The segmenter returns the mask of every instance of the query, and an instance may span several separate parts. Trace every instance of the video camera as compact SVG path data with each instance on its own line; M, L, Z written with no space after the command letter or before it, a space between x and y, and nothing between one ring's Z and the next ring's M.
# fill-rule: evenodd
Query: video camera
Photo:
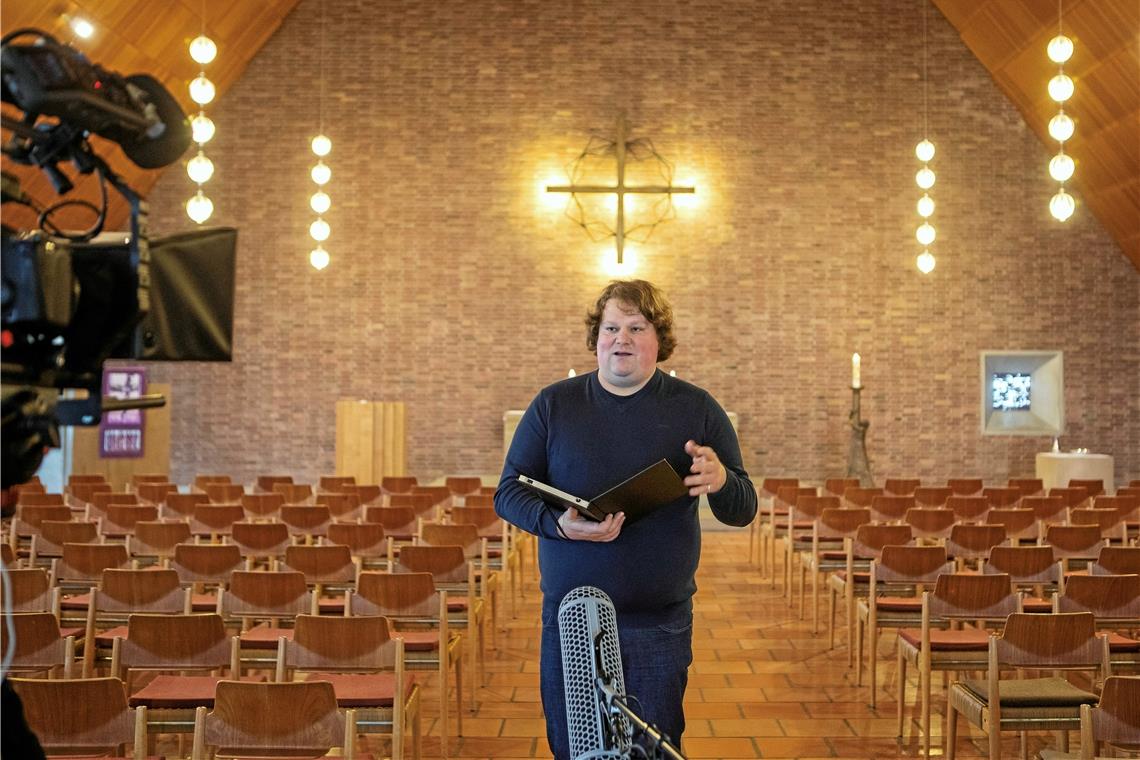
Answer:
M92 149L87 137L94 133L115 142L141 168L160 168L178 160L191 143L191 129L179 104L155 78L142 74L124 77L92 63L78 51L35 29L18 29L0 39L0 80L3 102L22 111L22 120L3 115L3 128L11 133L2 154L13 162L42 168L60 196L74 188L58 164L69 160L80 174L98 173L103 207L68 199L42 209L21 191L15 175L3 174L3 203L17 202L38 211L39 231L2 230L2 298L3 488L25 481L37 470L46 447L59 445L58 425L99 423L102 411L163 405L161 395L126 401L102 398L102 366L108 358L219 361L231 360L236 229L208 229L151 242L148 234L146 203ZM99 212L93 227L78 234L60 231L50 218L56 210L77 203ZM109 183L129 201L130 232L103 233Z

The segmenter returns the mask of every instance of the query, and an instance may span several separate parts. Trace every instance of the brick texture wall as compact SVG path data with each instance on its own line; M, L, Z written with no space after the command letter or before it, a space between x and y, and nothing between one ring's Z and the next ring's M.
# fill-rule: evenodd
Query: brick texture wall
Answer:
M914 145L923 136L922 9L884 0L469 2L327 0L325 130L333 139L331 267L319 273L308 265L310 137L318 131L320 1L303 0L233 88L209 110L220 131L208 151L219 169L208 189L218 208L213 222L240 228L235 357L233 364L153 365L154 379L173 384L173 475L182 482L208 470L250 480L259 472L292 472L308 480L334 469L334 401L343 396L407 402L409 470L421 476L498 472L503 410L524 407L540 386L595 365L584 343L582 315L609 275L601 266L613 244L594 243L540 192L584 146L591 132L609 130L620 112L699 190L695 202L634 250L638 275L663 285L674 301L681 345L665 367L708 389L739 418L746 464L754 474L820 478L846 471L851 352L863 354L864 408L875 475L981 476L993 481L1030 474L1050 439L980 435L978 378L980 350L1058 349L1065 352L1065 446L1115 454L1118 480L1140 477L1140 276L1084 206L1063 226L1047 215L1049 154L935 8L929 22L929 136L936 143L937 269L928 277L916 272ZM181 207L193 187L177 165L167 172L151 195L155 231L164 234L190 227Z

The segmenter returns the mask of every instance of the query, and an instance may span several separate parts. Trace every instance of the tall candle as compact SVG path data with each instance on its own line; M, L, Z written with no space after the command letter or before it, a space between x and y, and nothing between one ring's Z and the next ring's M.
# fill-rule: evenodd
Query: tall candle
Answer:
M861 365L861 359L859 353L853 353L852 358L852 388L861 388L861 383L860 373Z

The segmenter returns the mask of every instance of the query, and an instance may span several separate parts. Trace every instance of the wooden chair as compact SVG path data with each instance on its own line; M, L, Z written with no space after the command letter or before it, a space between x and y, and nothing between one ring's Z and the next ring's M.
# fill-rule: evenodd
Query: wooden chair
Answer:
M1009 576L996 574L951 573L938 576L933 591L925 591L922 596L921 622L919 628L903 628L898 631L897 722L897 736L902 737L905 708L906 672L908 664L916 668L919 675L920 716L924 756L929 758L931 747L931 715L932 675L934 671L947 672L977 671L986 668L989 634L984 624L1002 624L1011 613L1021 612L1020 596L1013 592Z
M34 732L42 747L49 755L80 752L89 756L115 754L122 757L128 744L133 749L132 758L147 757L146 709L129 709L122 682L116 678L42 680L13 678L9 681L22 702L28 727Z
M958 571L979 569L989 556L994 547L1010 544L1004 525L982 523L978 524L964 523L953 524L945 544L948 556L955 561Z
M271 493L262 493L242 494L240 501L247 521L278 521L280 511L285 502L284 495L277 492Z
M166 500L171 493L178 493L178 488L176 484L168 482L149 482L137 484L136 491L141 503L161 506Z
M44 491L37 491L21 489L18 493L16 501L17 506L21 507L38 506L67 506L65 495L58 493L48 493Z
M915 500L913 496L880 494L872 496L870 505L872 512L873 521L883 523L898 523L903 522L907 511L915 508Z
M1041 542L1052 547L1055 557L1062 561L1066 573L1070 571L1075 563L1078 569L1083 568L1095 561L1103 547L1107 545L1098 525L1053 525L1047 527Z
M1091 508L1069 510L1069 524L1074 525L1096 525L1100 530L1100 535L1109 544L1114 544L1123 546L1127 544L1127 528L1119 511L1114 508L1105 509Z
M380 483L380 487L384 493L409 493L418 483L416 476L383 476Z
M334 522L328 526L328 532L324 540L328 543L347 546L354 561L363 569L390 569L390 546L383 525L378 523L340 523Z
M12 568L7 570L10 585L5 591L3 603L5 609L9 609L14 613L49 612L58 616L59 590L52 587L47 571L42 568Z
M945 544L954 526L958 524L956 515L951 509L943 508L909 508L904 515L903 522L911 526L913 535L919 543L930 544Z
M112 648L112 674L122 678L129 695L130 706L147 708L148 729L154 733L192 733L196 708L213 704L216 686L227 675L235 680L238 667L238 639L227 634L219 614L179 614L169 615L135 614L128 618L125 634L114 637Z
M53 561L62 557L63 546L68 543L103 543L99 521L60 521L46 520L40 524L39 533L32 536L29 548L28 566L50 566Z
M222 539L231 535L234 524L245 519L245 513L243 507L239 504L197 504L193 509L189 524L193 535L219 544Z
M759 534L761 561L761 573L768 571L772 589L776 587L775 560L777 543L781 540L786 540L789 534L792 507L800 497L817 496L817 490L813 487L781 486L775 497L768 502L768 508L766 517L761 524ZM793 577L791 567L787 563L788 554L786 548L783 553L785 560L781 576L784 583L784 594L788 594L788 585ZM798 526L800 530L810 530L810 520Z
M881 496L885 495L884 489L877 487L850 487L844 492L843 501L843 506L847 508L867 508L871 507L872 501L876 496Z
M189 520L192 516L195 508L200 505L210 504L209 498L204 492L193 492L191 493L173 493L167 494L165 501L161 506L160 516L164 519L174 519Z
M420 688L406 672L403 638L391 638L387 619L383 617L324 617L298 615L292 640L280 638L278 648L275 681L294 682L298 673L307 673L306 681L326 681L332 683L339 707L347 709L356 709L356 730L391 735L391 760L401 760L404 756L405 735L410 728L412 736L413 758L420 760L421 750Z
M17 555L24 554L30 550L30 545L35 536L39 534L42 523L46 521L61 522L70 522L73 516L70 508L61 504L33 505L20 506L13 516L11 522L8 526L7 542Z
M450 490L446 485L436 486L414 485L411 491L412 494L426 495L431 497L433 506L437 507L440 513L449 508L452 504L453 498Z
M409 507L368 507L365 511L364 522L380 524L384 527L385 534L396 544L406 544L412 542L417 534L418 528L418 521L414 510Z
M1126 528L1126 541L1133 541L1140 533L1140 495L1129 495L1118 492L1116 496L1098 496L1094 498L1092 505L1094 509L1117 509Z
M293 484L293 477L289 475L259 475L255 480L255 488L258 493L272 493L276 484Z
M316 597L306 584L304 574L296 571L235 571L231 574L229 586L219 591L218 610L228 626L239 626L241 665L248 663L252 665L273 667L278 639L282 636L291 637L293 622L298 614L319 614Z
M1048 495L1053 496L1060 497L1065 500L1066 506L1070 508L1078 508L1086 505L1091 499L1088 489L1081 487L1057 487L1049 489Z
M762 540L766 531L770 529L772 503L780 487L799 487L799 480L795 478L764 478L756 489L758 504L757 516L750 527L749 540L749 556L750 562L755 554L755 563L760 567L762 578L767 570L764 565L763 544Z
M411 545L400 549L394 572L430 573L437 588L448 591L448 609L451 624L465 628L472 668L472 707L476 706L476 687L482 684L483 664L485 653L486 609L477 578L475 563L468 561L461 546L421 546Z
M191 609L190 591L180 585L177 573L173 570L151 569L144 570L124 569L108 569L103 571L101 582L92 592L87 611L83 652L83 677L92 677L99 662L111 662L112 648L115 636L126 636L127 618L132 614L142 613L165 614L188 614Z
M1042 479L1034 478L1010 478L1007 486L1016 488L1019 490L1023 498L1037 495L1044 492L1044 485Z
M395 508L402 507L411 508L418 519L430 521L441 521L444 515L444 504L439 501L439 494L414 492L405 494L392 494L388 496L386 506Z
M1096 694L1077 687L1059 675L1030 678L1028 674L1066 670L1088 671L1100 679L1111 675L1107 638L1096 635L1094 615L1089 613L1043 614L1017 613L1009 616L1002 634L990 637L985 680L957 680L948 691L946 758L953 760L956 754L957 725L959 715L988 734L990 760L1000 760L1002 752L1001 731L1017 731L1021 733L1022 755L1026 756L1027 732L1045 730L1065 732L1080 728L1080 707L1097 703ZM1001 678L1001 670L1020 670L1019 678ZM1061 750L1067 749L1067 736L1062 732Z
M480 536L478 527L473 524L444 524L423 522L420 526L420 534L417 544L428 546L461 546L467 562L474 565L474 577L482 596L487 603L492 646L495 646L495 630L497 623L498 590L501 584L501 574L490 566L488 540Z
M1081 729L1080 760L1094 760L1098 755L1098 749L1102 746L1134 755L1140 752L1140 679L1112 676L1105 680L1097 706L1081 705ZM1042 760L1058 760L1058 755L1042 753Z
M1040 535L1040 527L1033 510L1020 508L993 508L986 513L986 523L1005 525L1006 535L1014 546L1022 542L1036 542Z
M271 570L276 570L288 547L292 545L292 539L289 528L286 524L279 522L257 522L239 521L232 524L230 540L238 549L245 563L245 569L252 570L259 566L265 566Z
M358 496L354 493L327 492L329 493L318 493L315 498L316 506L328 508L333 521L342 522L358 522L363 515L363 510Z
M205 706L196 710L192 759L205 760L209 757L323 757L335 748L342 748L341 756L349 760L356 759L356 712L350 708L343 715L339 712L334 687L327 680L291 683L269 683L222 681L217 684L213 709L208 712Z
M949 478L946 485L951 489L956 496L972 496L981 495L984 486L982 478L965 477L967 478Z
M1134 631L1140 627L1140 575L1074 575L1066 579L1064 590L1054 598L1056 612L1089 612L1095 615L1097 628L1108 631L1111 663L1114 671L1120 668L1135 669L1140 663L1140 640L1122 635L1119 631Z
M842 509L838 507L839 496L812 497L820 500L824 506L818 517L814 519L809 549L800 555L800 578L801 602L805 599L806 574L810 573L812 580L813 633L819 633L819 602L821 578L826 579L828 574L845 569L846 565L845 540L853 540L859 527L871 521L869 510ZM833 607L828 612L833 625L835 611ZM800 618L804 618L804 611L801 603Z
M1090 498L1094 498L1105 493L1105 482L1101 479L1069 479L1068 488L1083 488L1087 491Z
M353 559L350 548L346 545L326 544L322 545L293 545L285 548L284 569L303 573L307 584L314 594L320 613L343 615L345 611L344 593L354 587L361 568Z
M992 508L1016 508L1022 497L1021 489L1014 487L1010 487L989 487L983 488L982 494L987 500Z
M865 594L869 583L870 562L881 555L883 548L888 545L906 545L914 542L910 526L903 524L892 525L874 524L870 522L870 509L863 510L866 516L857 518L861 523L856 530L855 539L844 542L844 568L831 574L827 580L829 595L829 648L834 648L835 634L834 612L838 598L842 598L845 615L845 627L848 633L848 666L853 666L856 635L856 598Z
M100 530L105 540L114 541L126 541L127 537L133 534L135 525L139 522L146 521L152 522L158 520L158 507L154 505L134 505L110 504L104 511L100 520Z
M445 485L452 496L461 498L473 493L477 493L482 484L481 478L476 476L449 476L445 478Z
M462 506L474 508L493 508L494 504L494 499L493 494L477 493L467 494L464 498L464 503Z
M68 506L79 509L84 509L90 504L94 494L111 491L111 485L103 481L97 482L79 482L69 484L65 496Z
M1019 546L999 545L991 548L989 556L982 565L982 573L1008 575L1015 590L1021 590L1031 595L1022 599L1023 610L1027 612L1050 612L1053 606L1052 595L1063 589L1064 577L1062 563L1054 558L1052 546Z
M175 548L180 544L191 542L192 536L188 522L140 521L135 523L133 535L127 536L128 552L132 559L132 564L136 567L144 565L157 565L167 568L174 556Z
M795 592L793 580L797 574L799 578L800 618L803 619L806 599L806 580L807 570L801 561L813 548L813 536L815 524L825 509L839 509L840 501L837 496L799 495L794 504L790 505L789 518L790 532L785 535L785 566L786 570L784 594L790 608L795 606ZM832 548L838 548L842 543L842 538L834 540ZM795 570L797 564L801 570L798 574Z
M212 504L228 504L241 503L242 498L245 494L244 486L240 484L226 483L209 483L202 486L209 499Z
M392 623L394 634L404 641L406 662L410 669L434 669L438 677L440 732L441 739L450 736L449 700L451 679L449 674L454 670L457 735L462 736L463 700L463 639L460 633L451 631L447 610L447 591L437 589L430 573L395 573L364 572L360 575L356 591L349 595L348 607L351 615L384 616ZM448 741L441 740L443 755L447 757Z
M282 494L285 500L285 505L311 505L313 502L313 491L311 485L307 484L279 484L273 485L273 491Z
M842 497L848 487L860 487L860 482L858 478L837 477L835 478L829 478L825 479L823 488L826 495L830 495Z
M921 487L921 480L917 478L886 478L883 486L885 494L890 495L912 496L917 488Z
M953 495L947 499L945 506L953 511L959 520L967 522L987 522L987 514L990 508L989 502L985 497L978 495L971 496Z
M318 482L318 492L330 492L343 493L356 486L356 481L355 476L320 476Z
M1032 510L1038 523L1049 524L1061 524L1065 522L1068 510L1064 499L1058 496L1027 496L1022 498L1020 504L1022 508Z
M954 495L952 490L948 487L920 486L914 489L913 495L915 499L916 506L922 508L944 508L949 506L948 501Z
M1140 547L1134 546L1125 547L1111 546L1105 546L1101 551L1096 560L1089 568L1089 573L1093 575L1113 575L1140 574Z
M10 660L6 662L6 674L32 675L49 678L60 675L64 678L73 678L76 645L74 635L62 635L58 619L51 611L37 612L17 612L12 614L8 622L12 626L10 631L7 624L0 626L0 646L7 656L11 645Z
M954 572L954 563L947 558L945 548L941 546L885 546L879 558L871 561L868 596L857 605L856 656L856 685L862 685L863 641L867 641L867 668L869 676L869 703L873 710L877 702L878 643L881 629L913 627L921 620L921 594L925 586L933 587L939 575Z
M108 568L127 569L130 564L126 546L122 544L78 544L68 543L63 546L62 556L51 564L51 586L60 588L60 603L61 625L85 624L87 608L90 598L88 592L102 580L103 571Z
M131 492L116 492L104 491L95 493L86 508L85 519L94 519L102 516L110 505L140 505L138 494Z
M191 606L193 612L215 612L218 606L218 590L227 587L233 572L244 567L244 561L239 547L232 544L181 544L175 547L171 568L178 573L180 584L191 590Z
M230 475L216 474L198 474L195 478L192 485L193 489L200 492L205 493L206 486L214 484L228 484L232 483L232 479Z
M356 496L362 508L381 505L384 495L379 485L373 484L359 484L350 488L346 488L345 492L350 493Z
M333 522L329 507L288 504L281 507L280 520L288 529L290 536L307 544L312 544L327 535L328 526Z

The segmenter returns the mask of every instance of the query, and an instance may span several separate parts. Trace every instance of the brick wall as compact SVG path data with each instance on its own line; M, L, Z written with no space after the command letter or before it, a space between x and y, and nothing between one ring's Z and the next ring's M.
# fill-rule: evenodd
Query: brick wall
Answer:
M208 152L219 168L208 190L218 209L213 221L240 228L235 362L153 366L154 376L174 385L173 475L182 482L199 472L227 472L247 481L259 472L291 471L308 480L334 469L334 403L339 396L406 401L410 472L423 476L499 470L502 411L525 406L540 386L594 365L580 324L585 308L610 276L601 267L608 245L592 242L539 191L584 147L590 132L609 129L620 112L698 188L697 200L635 251L638 275L654 280L673 296L681 345L666 367L710 390L739 417L746 464L754 474L821 477L845 472L851 352L863 354L863 416L870 420L869 449L876 475L979 476L996 481L1029 474L1049 438L982 437L978 409L979 350L1064 350L1066 446L1115 454L1118 480L1140 477L1140 276L1085 207L1065 226L1047 216L1049 155L940 14L931 8L929 39L929 136L936 143L937 269L926 278L916 271L914 145L922 136L922 11L885 0L730 2L726 0L430 3L327 0L325 130L333 139L331 267L320 273L308 266L309 139L318 129L320 1L303 0L233 88L209 110L220 129ZM183 171L172 166L152 193L153 223L159 235L190 227L180 205L193 191Z

